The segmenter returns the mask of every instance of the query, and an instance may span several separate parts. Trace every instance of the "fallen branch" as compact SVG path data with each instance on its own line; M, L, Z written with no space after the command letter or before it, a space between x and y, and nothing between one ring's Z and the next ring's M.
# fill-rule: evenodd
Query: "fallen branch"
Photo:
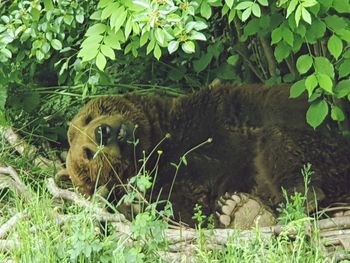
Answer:
M96 216L99 221L114 222L127 222L125 216L119 213L110 213L108 212L104 209L99 207L95 204L89 201L80 195L74 192L67 190L59 188L55 183L53 178L49 178L47 181L47 188L50 193L56 198L59 198L70 201L76 204L80 207L82 207L87 208L95 212Z
M16 171L10 166L6 167L0 167L0 189L3 189L8 188L15 192L21 197L27 201L31 200L31 195L29 189L23 184Z
M38 152L37 148L27 143L20 135L15 132L13 128L11 128L0 126L0 132L9 143L10 145L14 147L17 152L22 155L27 154L31 156L36 156L34 160L34 164L40 167L44 168L53 167L57 169L59 169L62 167L62 163L57 159L55 160L51 160L40 155Z
M19 242L15 240L0 240L0 251L10 251L14 250L15 247L19 246Z
M27 214L22 212L19 212L13 216L5 223L0 227L0 239L2 239L6 237L11 229L13 229L17 223L27 216Z

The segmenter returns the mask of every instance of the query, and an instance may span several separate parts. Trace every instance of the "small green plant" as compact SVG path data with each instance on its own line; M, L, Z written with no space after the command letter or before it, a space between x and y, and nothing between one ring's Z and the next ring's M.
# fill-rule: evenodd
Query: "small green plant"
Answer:
M282 189L284 198L286 202L282 204L278 210L280 214L279 219L280 223L287 224L293 221L304 220L304 219L308 220L310 219L307 214L307 202L312 200L308 200L309 196L309 190L312 174L314 173L311 169L311 164L307 163L309 164L304 165L301 171L304 181L304 193L294 192L290 197L285 189Z
M190 153L203 146L207 144L212 142L213 139L212 138L208 138L207 140L193 147L183 154L180 158L178 163L171 163L171 165L175 167L175 173L172 181L171 186L169 191L167 200L169 201L173 190L174 184L176 180L177 176L181 166L183 165L187 166L187 158Z
M113 260L113 256L115 248L118 243L118 239L115 234L101 233L100 227L98 221L94 220L94 216L86 211L83 211L77 216L72 220L69 230L72 231L69 235L66 241L63 245L60 257L66 258L66 254L72 262L90 262L88 261L110 262Z

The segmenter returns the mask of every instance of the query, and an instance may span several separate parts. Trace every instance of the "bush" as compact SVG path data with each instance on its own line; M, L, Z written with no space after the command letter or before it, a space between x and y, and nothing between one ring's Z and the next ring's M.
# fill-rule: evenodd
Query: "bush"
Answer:
M131 91L145 93L162 90L170 95L177 96L181 90L188 91L209 83L215 78L238 83L260 82L267 84L292 83L290 97L295 98L305 93L311 103L305 119L313 128L317 127L329 116L335 121L346 125L346 107L350 98L350 52L348 48L350 40L350 23L346 17L350 12L350 0L283 0L273 1L195 0L191 1L175 0L102 0L98 1L80 0L66 1L38 0L34 1L3 1L0 5L1 16L0 29L0 108L4 110L6 100L11 102L11 107L17 106L21 111L40 110L44 99L58 100L53 94L72 96L73 102L90 96ZM10 100L12 92L26 95L24 100Z

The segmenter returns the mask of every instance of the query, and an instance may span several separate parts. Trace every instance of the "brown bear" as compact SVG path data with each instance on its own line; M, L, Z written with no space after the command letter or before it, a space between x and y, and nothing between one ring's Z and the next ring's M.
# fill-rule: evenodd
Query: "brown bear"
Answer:
M289 86L264 87L260 85L238 86L223 85L215 88L206 88L192 94L173 99L154 96L142 96L132 95L101 97L88 102L70 123L68 134L70 148L68 153L65 171L81 193L92 195L101 185L113 190L118 199L124 192L126 183L132 176L136 175L141 166L140 159L151 154L147 162L146 169L158 171L152 196L156 198L160 193L160 199L166 199L172 187L171 200L176 219L192 224L193 209L196 203L201 204L205 214L216 212L218 199L221 206L220 215L223 225L230 226L236 211L234 207L255 199L244 193L252 194L272 208L282 201L282 186L288 191L303 190L304 183L300 171L304 164L311 163L315 173L311 179L311 183L319 201L332 202L337 201L350 193L350 150L349 143L340 137L313 130L306 124L305 117L308 106L307 98L289 99ZM185 163L179 169L172 188L176 168L170 163L178 163L181 156L194 147L203 143L201 147L196 148L186 155ZM231 196L225 192L243 192ZM163 154L157 154L157 150L161 150ZM267 212L266 217L273 216Z

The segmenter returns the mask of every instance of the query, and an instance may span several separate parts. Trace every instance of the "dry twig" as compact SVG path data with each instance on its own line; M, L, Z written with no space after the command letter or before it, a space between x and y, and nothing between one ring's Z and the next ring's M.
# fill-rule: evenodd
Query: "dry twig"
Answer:
M0 189L3 189L8 188L12 190L18 194L19 196L28 201L31 199L31 195L29 189L23 184L16 171L10 166L6 167L0 167Z
M62 199L70 201L78 205L78 206L87 208L95 212L96 216L99 221L114 222L127 222L125 216L119 213L110 213L108 212L104 209L99 207L86 199L80 195L74 192L59 188L55 183L53 178L49 178L47 181L47 188L50 193L56 198L62 198Z
M34 160L34 164L43 168L52 167L59 169L62 167L62 163L57 159L55 160L51 160L44 157L39 154L37 148L27 143L20 135L15 132L13 128L11 128L0 126L0 132L9 143L9 144L15 148L18 153L22 155L27 154L31 156L37 156Z
M27 216L27 214L22 212L19 212L13 216L4 224L0 227L0 239L2 239L6 237L11 229L13 229L16 224L20 221Z

